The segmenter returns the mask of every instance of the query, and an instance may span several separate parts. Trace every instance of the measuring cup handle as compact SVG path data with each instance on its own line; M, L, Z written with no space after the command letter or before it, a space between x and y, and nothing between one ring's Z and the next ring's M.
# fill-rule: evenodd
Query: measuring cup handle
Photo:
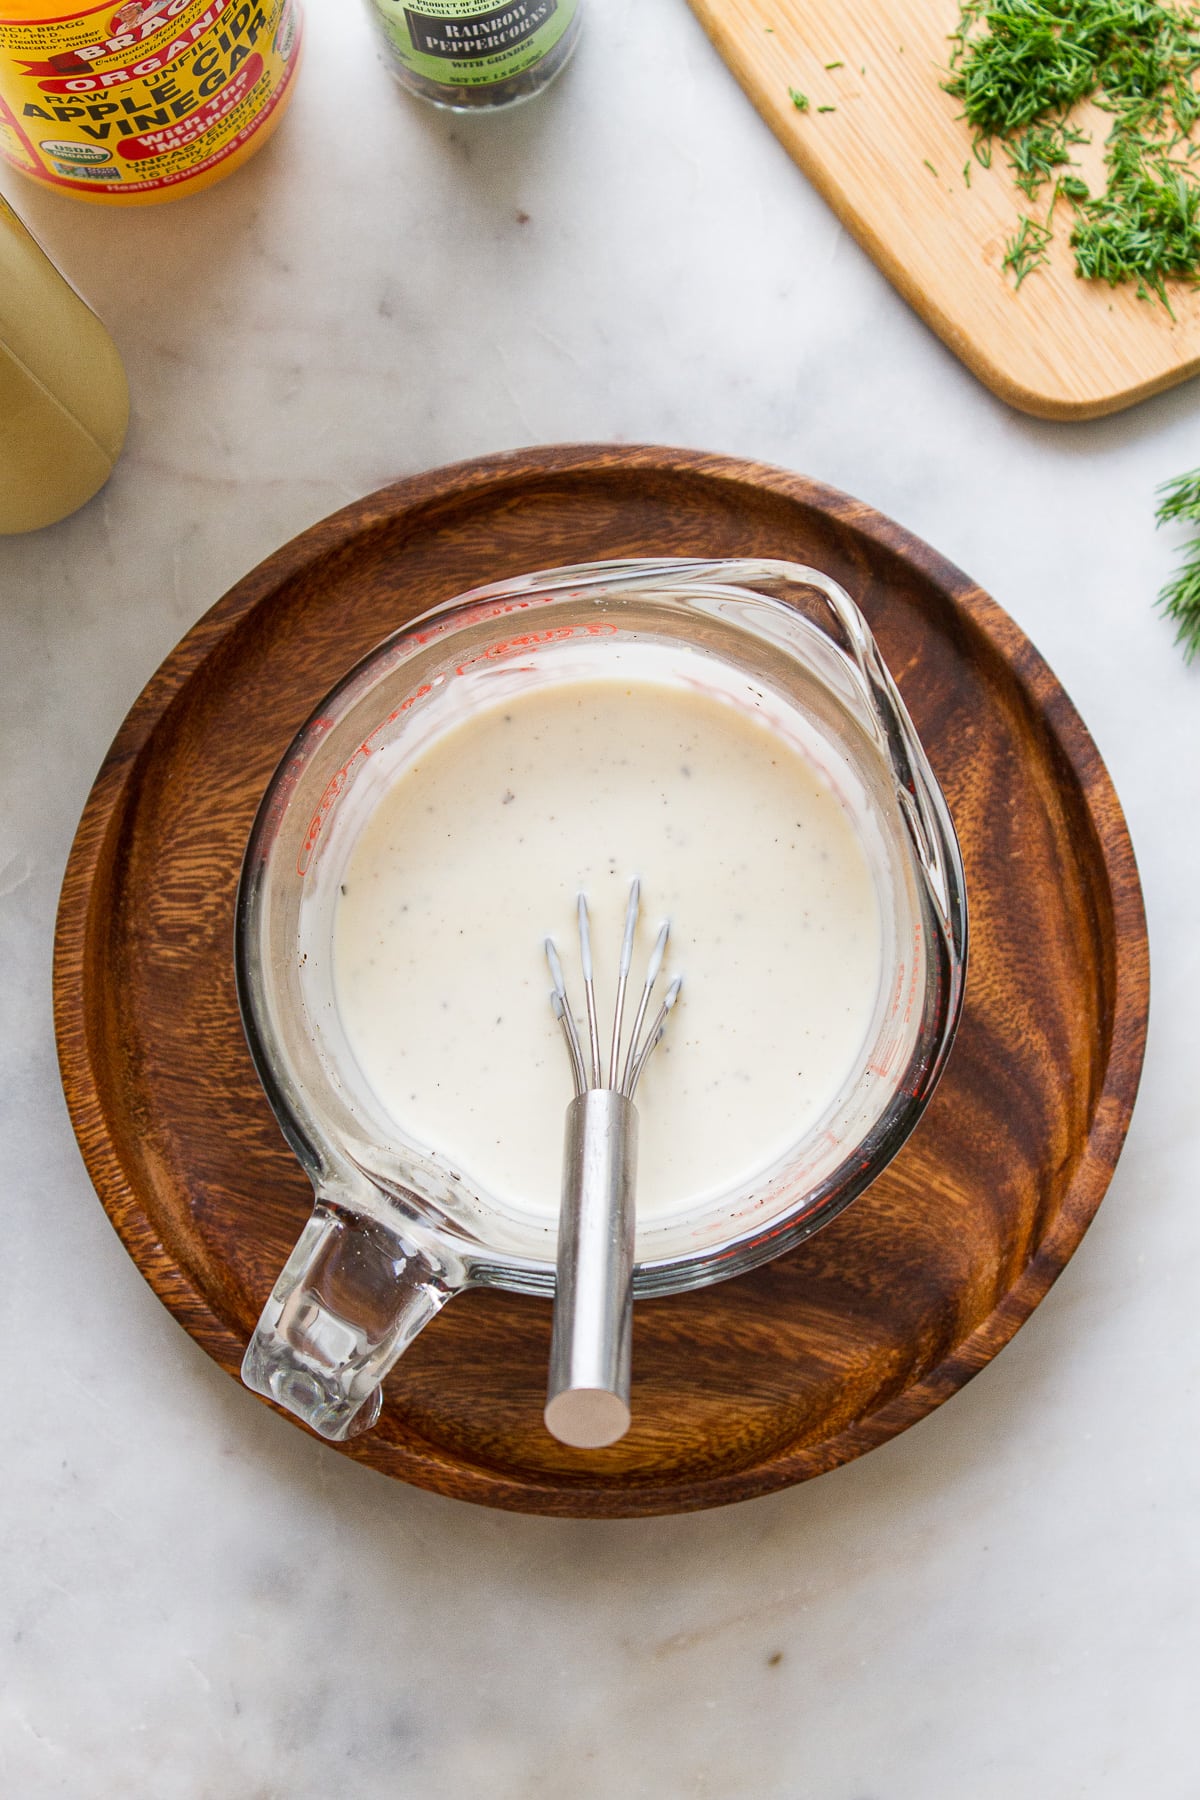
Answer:
M464 1276L378 1218L344 1210L320 1199L275 1285L244 1357L241 1375L246 1385L294 1414L324 1438L339 1442L369 1429L377 1420L382 1402L381 1382L409 1343L452 1296L468 1284Z

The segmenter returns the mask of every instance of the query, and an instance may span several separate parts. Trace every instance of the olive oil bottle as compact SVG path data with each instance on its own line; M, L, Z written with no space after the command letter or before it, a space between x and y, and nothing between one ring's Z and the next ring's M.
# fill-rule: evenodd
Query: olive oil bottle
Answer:
M128 387L118 351L101 322L57 270L6 202L0 197L0 534L21 533L51 524L81 507L108 479L123 443L129 415Z

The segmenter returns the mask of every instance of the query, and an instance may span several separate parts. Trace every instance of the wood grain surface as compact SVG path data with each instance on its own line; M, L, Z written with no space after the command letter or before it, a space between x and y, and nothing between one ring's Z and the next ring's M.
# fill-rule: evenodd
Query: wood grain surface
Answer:
M863 505L793 474L720 457L651 448L559 447L490 458L397 483L320 523L247 576L183 640L136 702L102 767L78 830L61 895L55 966L56 1021L64 1085L75 1129L99 1196L136 1264L182 1325L231 1375L312 1202L308 1184L279 1136L240 1032L232 963L233 907L241 853L264 785L297 727L344 668L414 613L479 583L559 563L636 554L767 555L816 563L845 585L867 613L944 787L964 847L973 938L963 1020L945 1078L912 1139L870 1190L804 1247L748 1275L701 1292L636 1305L633 1431L607 1452L569 1451L541 1427L551 1310L548 1302L487 1291L460 1296L425 1330L391 1375L378 1427L340 1450L390 1475L468 1500L559 1515L630 1516L705 1507L764 1493L818 1474L892 1437L946 1399L997 1352L1037 1304L1076 1247L1105 1190L1130 1118L1143 1052L1148 990L1146 934L1136 866L1116 797L1091 739L1053 675L1003 611L931 550Z
M756 108L853 235L910 304L988 387L1016 408L1047 418L1086 418L1112 412L1176 383L1200 369L1200 290L1171 283L1174 322L1160 305L1139 300L1132 289L1079 280L1068 245L1070 207L1060 209L1049 266L1029 275L1018 291L1000 265L1021 213L1044 218L1050 194L1032 203L1017 190L999 146L989 170L971 160L972 132L957 116L959 104L940 89L960 8L954 0L689 0L694 11ZM1102 146L1111 121L1092 106L1080 115L1096 140L1082 158L1083 174L1101 192ZM791 87L809 97L810 111L799 112L788 96ZM797 267L805 268L804 245L796 240ZM970 158L970 186L962 177Z

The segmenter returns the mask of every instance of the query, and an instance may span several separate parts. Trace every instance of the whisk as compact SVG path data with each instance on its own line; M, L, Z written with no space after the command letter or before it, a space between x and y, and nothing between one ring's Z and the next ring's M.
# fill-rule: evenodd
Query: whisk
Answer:
M553 1329L545 1423L555 1437L574 1447L599 1448L617 1441L629 1429L637 1129L634 1095L650 1055L662 1037L681 988L681 977L672 979L648 1028L645 1023L668 943L669 921L662 924L651 952L632 1030L624 1043L623 1024L639 912L640 882L632 881L618 966L614 1018L605 1076L595 991L589 914L585 894L578 895L578 924L587 1027L587 1057L567 995L561 962L552 938L544 945L553 983L550 999L570 1056L575 1092L567 1111Z

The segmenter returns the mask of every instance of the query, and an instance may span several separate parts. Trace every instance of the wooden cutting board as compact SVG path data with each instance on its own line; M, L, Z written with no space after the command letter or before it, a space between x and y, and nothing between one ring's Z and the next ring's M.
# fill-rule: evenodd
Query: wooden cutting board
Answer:
M941 85L959 10L955 0L690 0L693 10L757 109L848 228L910 304L989 388L1022 411L1049 418L1082 419L1116 411L1183 380L1200 368L1200 291L1172 285L1174 323L1159 303L1138 300L1133 290L1079 280L1068 243L1070 209L1062 209L1049 265L1031 274L1017 291L1001 263L1022 211L1042 219L1049 198L1030 203L1016 188L999 145L989 170L971 158L971 133ZM1094 188L1102 157L1105 116L1094 109L1084 123L1095 127L1096 141L1081 163ZM789 87L809 97L810 111L799 112L789 96ZM969 188L962 174L971 159Z
M952 1394L1007 1343L1073 1253L1107 1186L1133 1106L1145 1036L1148 980L1144 915L1134 860L1118 803L1092 740L1051 672L1001 609L930 549L863 505L796 475L723 457L645 447L564 447L516 452L404 480L316 525L243 579L179 644L136 702L98 775L74 844L61 896L55 966L56 1024L65 1091L84 1156L104 1207L145 1277L183 1326L231 1375L311 1206L310 1186L274 1122L240 1030L233 966L234 905L242 853L265 784L293 734L333 681L387 633L432 604L481 583L557 563L630 555L775 556L817 564L844 584L865 610L942 784L963 846L972 943L962 1022L945 1075L914 1135L869 1190L804 1246L735 1280L634 1307L634 1429L610 1451L569 1451L542 1426L551 1303L491 1290L457 1297L418 1337L389 1377L378 1425L335 1451L445 1495L534 1512L613 1517L689 1510L759 1495L823 1472L904 1430Z

